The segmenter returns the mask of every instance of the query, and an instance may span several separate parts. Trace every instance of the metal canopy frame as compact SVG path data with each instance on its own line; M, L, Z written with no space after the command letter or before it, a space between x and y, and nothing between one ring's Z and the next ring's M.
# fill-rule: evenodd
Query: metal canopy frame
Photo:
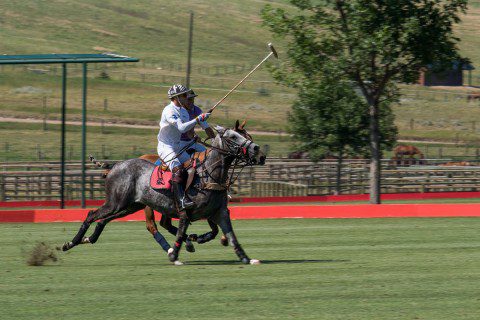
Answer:
M86 121L87 81L87 63L130 62L138 62L140 59L109 53L102 54L47 54L25 55L0 55L0 65L25 64L62 64L62 102L61 141L61 172L60 195L60 209L65 207L64 191L65 175L65 134L66 100L67 78L67 64L74 63L79 63L83 65L83 70L82 77L83 77L82 102L82 192L81 206L85 209L86 203L85 195L86 175Z
M95 63L118 62L138 62L139 59L111 53L105 53L101 54L46 54L24 55L0 55L0 64L47 64L70 63Z

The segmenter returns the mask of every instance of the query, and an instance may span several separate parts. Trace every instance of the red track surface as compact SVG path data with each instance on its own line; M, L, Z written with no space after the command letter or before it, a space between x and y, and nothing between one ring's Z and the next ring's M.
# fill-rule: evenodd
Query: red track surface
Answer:
M247 197L234 199L234 202L245 203L273 203L292 202L339 202L362 201L369 201L369 194L356 194L354 195L343 195L311 196L270 197ZM480 192L440 192L436 193L409 193L387 194L380 195L382 200L415 200L438 199L473 198L480 198ZM49 201L0 201L0 209L5 208L17 208L26 207L30 208L35 207L59 207L60 202L56 200L51 200ZM103 204L104 200L86 200L86 206L99 206ZM66 207L77 206L77 207L81 205L80 200L69 200L64 202Z
M359 205L346 205L326 206L310 205L296 206L288 205L254 206L230 206L232 219L266 219L289 218L373 218L396 217L473 217L480 216L480 204L389 204L375 205L361 204ZM33 209L29 210L0 210L0 222L66 222L83 221L89 209ZM368 193L358 195L322 196L296 197L280 197L246 198L236 199L242 203L271 203L294 202L327 202L360 201L368 200ZM447 192L443 193L416 193L386 194L382 195L382 200L409 200L432 199L471 198L480 198L480 192ZM27 201L23 202L0 202L0 208L43 207L59 206L59 201ZM118 220L120 221L144 221L143 210ZM103 200L87 200L87 206L99 206L103 204ZM80 206L80 200L66 201L66 206Z
M322 206L316 205L294 206L290 205L280 206L234 206L230 207L232 219L267 219L290 218L375 218L398 217L476 217L480 216L480 204L391 204L373 205L365 204L363 205L348 205ZM8 210L0 211L0 222L70 222L83 221L88 213L89 209L35 209L31 210ZM143 211L139 211L129 216L117 220L120 221L144 221Z

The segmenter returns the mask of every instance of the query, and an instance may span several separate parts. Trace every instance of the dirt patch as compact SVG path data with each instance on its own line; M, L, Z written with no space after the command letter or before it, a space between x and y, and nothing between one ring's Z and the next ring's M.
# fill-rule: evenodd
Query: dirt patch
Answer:
M95 32L99 33L103 35L109 36L116 37L119 35L117 34L116 33L105 30L99 29L92 29L93 32Z
M91 48L96 51L107 52L111 52L115 51L115 50L99 46L94 46L96 47Z
M58 259L54 250L54 249L44 242L38 242L32 250L29 255L26 261L28 265L33 266L41 266L45 264L45 263L49 261L56 262Z
M48 90L31 86L25 86L23 87L16 88L10 91L13 93L18 94L50 94L52 90Z
M462 93L478 93L480 92L480 88L475 87L463 86L431 86L433 87L428 87L429 90L446 91Z

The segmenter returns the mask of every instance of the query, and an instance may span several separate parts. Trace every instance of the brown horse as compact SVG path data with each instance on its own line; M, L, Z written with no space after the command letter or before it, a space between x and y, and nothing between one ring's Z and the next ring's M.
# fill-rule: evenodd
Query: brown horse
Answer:
M473 164L469 162L463 161L459 161L461 162L449 162L438 164L438 166L472 166Z
M421 159L424 159L424 154L416 147L412 145L398 145L398 146L394 148L393 153L394 151L394 157L397 159L402 159L407 156L410 158L415 158L413 157L417 156Z
M309 156L308 152L302 151L294 151L288 154L288 159L308 159L309 157Z
M480 93L471 93L473 94L468 94L467 97L467 101L470 102L475 100L479 100L480 102Z

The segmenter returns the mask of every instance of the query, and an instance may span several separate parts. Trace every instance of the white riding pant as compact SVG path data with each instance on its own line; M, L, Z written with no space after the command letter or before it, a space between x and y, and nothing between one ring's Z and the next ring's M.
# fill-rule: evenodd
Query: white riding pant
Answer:
M177 156L177 154L182 148L181 144L170 145L159 141L157 147L157 152L159 156L162 160L168 166L171 171L173 171L173 168L177 167L181 165L187 161L191 157L185 152L183 152ZM174 159L172 158L177 157Z

